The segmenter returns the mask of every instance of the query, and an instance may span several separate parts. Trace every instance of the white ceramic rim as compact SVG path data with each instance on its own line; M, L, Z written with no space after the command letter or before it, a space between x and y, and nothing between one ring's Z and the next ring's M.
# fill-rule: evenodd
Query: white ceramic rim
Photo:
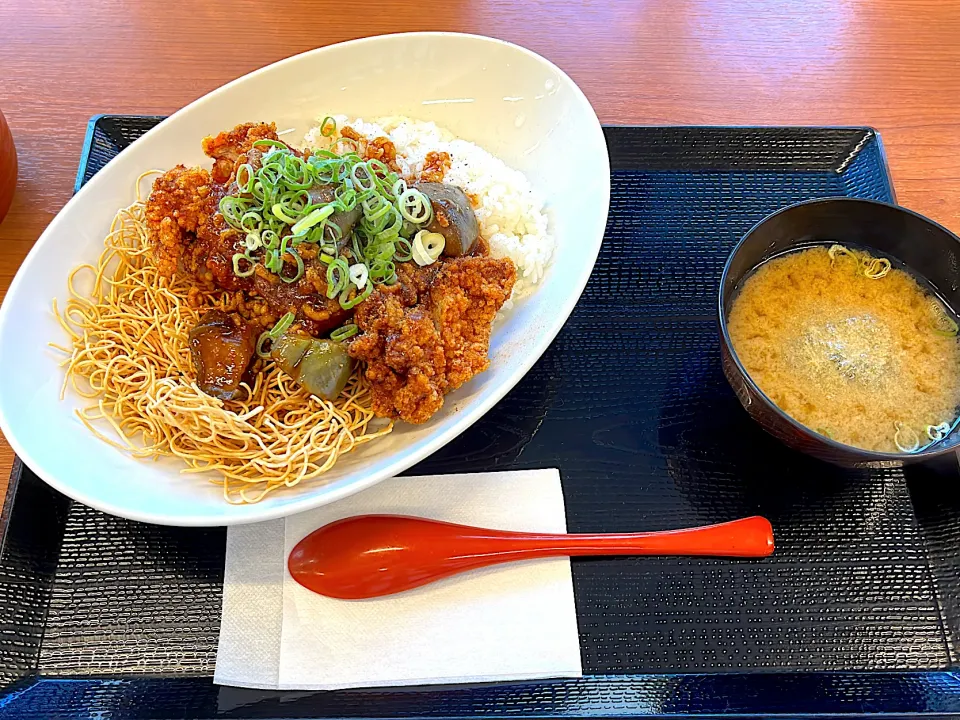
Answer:
M552 342L571 314L589 279L601 246L598 242L596 255L584 259L583 272L557 313L558 321L531 343L530 351L505 382L491 389L481 402L474 403L463 411L460 421L434 436L415 452L406 453L379 472L346 485L332 489L322 495L312 495L306 490L298 500L263 512L254 517L236 519L232 524L243 524L271 520L301 512L342 499L398 474L432 454L469 428L519 383ZM12 430L0 404L0 428L19 459L49 485L66 496L103 512L141 522L188 527L219 527L224 518L219 515L197 515L181 520L162 514L130 512L128 508L104 501L92 501L73 492L72 486L37 468L44 467L23 447ZM582 90L565 72L545 58L524 47L488 36L451 32L415 32L371 36L338 43L334 45L360 45L392 37L466 37L509 47L542 62L569 82L572 90L588 107L592 107ZM248 73L225 84L199 98L174 113L132 143L130 148L149 140L154 133L188 109L206 103L237 83L273 68L325 50L333 45L328 45L286 58ZM20 266L7 292L11 296L30 273L38 253L37 247L63 212L74 204L82 201L88 190L104 177L95 175L62 208L37 240ZM605 227L609 210L610 186L608 181L605 186L602 222ZM0 330L8 322L5 304L0 307ZM595 131L602 134L602 128L594 112ZM606 175L609 179L609 157L605 154Z

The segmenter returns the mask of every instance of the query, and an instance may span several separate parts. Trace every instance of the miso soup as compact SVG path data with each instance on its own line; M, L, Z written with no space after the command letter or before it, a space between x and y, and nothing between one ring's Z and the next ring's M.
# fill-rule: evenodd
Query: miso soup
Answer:
M752 379L777 406L803 425L838 442L868 450L888 452L914 452L945 436L954 424L960 404L960 345L953 313L909 272L857 248L836 245L808 247L771 259L754 271L743 283L732 304L727 326L734 350Z

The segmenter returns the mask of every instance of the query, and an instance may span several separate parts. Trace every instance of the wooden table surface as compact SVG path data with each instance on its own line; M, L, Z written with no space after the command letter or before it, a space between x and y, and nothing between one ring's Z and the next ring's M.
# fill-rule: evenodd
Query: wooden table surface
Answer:
M315 1L209 0L1 0L0 5L0 108L9 120L19 153L20 175L12 210L0 227L0 297L5 292L27 251L70 196L87 119L95 113L167 114L229 80L287 56L330 43L381 33L421 30L463 31L490 35L524 45L558 64L582 87L603 123L872 125L882 133L900 202L960 232L960 4L945 0L509 0L370 0L364 4ZM13 457L10 447L0 439L0 492L4 492Z

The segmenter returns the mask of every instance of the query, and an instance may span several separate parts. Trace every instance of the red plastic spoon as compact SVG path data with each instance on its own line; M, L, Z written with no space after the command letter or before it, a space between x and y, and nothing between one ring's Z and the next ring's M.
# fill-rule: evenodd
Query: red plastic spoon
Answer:
M641 555L675 555L749 557L767 557L774 551L773 530L768 520L757 516L710 526L669 531L625 534L565 535L523 533L484 529L412 517L384 515L363 515L339 520L313 531L298 543L289 556L288 567L293 578L306 588L322 595L344 599L366 599L402 592L457 573L499 563L554 556Z

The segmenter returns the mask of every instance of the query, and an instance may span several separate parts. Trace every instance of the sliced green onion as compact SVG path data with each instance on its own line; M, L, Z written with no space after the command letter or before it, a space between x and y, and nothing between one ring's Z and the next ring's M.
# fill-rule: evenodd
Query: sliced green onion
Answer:
M367 168L373 176L385 177L391 172L384 162L378 159L374 158L366 161Z
M278 197L278 202L285 213L293 215L294 214L298 217L312 208L309 194L303 189L292 189L284 192Z
M396 240L396 246L395 257L400 262L405 262L412 259L412 244L408 239L401 237Z
M393 219L392 223L388 226L384 227L379 234L382 236L388 236L392 239L397 238L401 232L405 222L400 213L393 208L391 208L391 216Z
M257 173L257 178L263 186L266 191L271 192L281 183L281 174L277 165L271 162L269 158L265 158L263 167Z
M258 356L263 359L267 359L270 357L270 353L266 346L268 342L272 343L274 339L269 332L263 332L258 339L256 350Z
M330 338L337 342L341 342L352 337L358 333L359 329L357 325L351 323L338 328L331 333Z
M350 173L350 177L353 181L355 186L362 190L375 190L377 186L373 173L368 167L368 165L363 163L358 163L351 168ZM362 175L358 174L359 169L363 171Z
M896 431L894 437L894 442L896 446L901 452L908 453L913 453L920 449L920 439L918 434L898 421L895 424Z
M301 158L293 155L285 155L283 162L279 167L281 175L284 179L288 187L294 190L307 190L313 183L313 176L309 164Z
M244 244L247 249L248 253L260 249L262 246L261 236L256 233L248 233L245 238Z
M286 332L295 320L295 313L289 312L280 318L271 330L263 332L259 337L256 350L258 355L262 358L269 358L269 352L264 346L267 341L273 342Z
M331 163L310 163L313 170L313 175L317 182L322 184L338 182L338 171L339 165Z
M285 213L283 205L281 203L277 203L272 206L272 211L275 216L284 222L291 225L296 223L297 219L289 216Z
M258 230L262 222L262 217L259 213L252 211L247 211L240 217L240 229L250 232Z
M329 116L320 121L321 134L334 138L330 150L317 150L305 158L282 142L266 139L255 141L254 146L268 149L256 170L250 162L236 168L236 193L219 201L225 223L243 234L243 253L234 262L238 276L247 277L257 263L289 284L304 276L304 263L296 248L305 243L315 244L327 269L327 297L339 299L342 306L351 308L368 297L374 284L397 282L396 263L415 259L420 265L434 263L443 250L442 236L417 233L433 214L429 199L378 159L365 160L357 154L358 143L337 136L337 122ZM360 219L346 238L340 225L329 220L337 212L350 212L357 208L361 209ZM333 201L320 205L312 201L308 190L318 183L334 185ZM291 275L285 261L297 263L297 272ZM351 299L358 288L362 291Z
M886 276L890 271L892 266L890 260L883 258L864 258L862 262L862 274L869 279L880 279Z
M932 442L937 442L941 440L949 434L951 430L951 424L944 422L937 425L930 425L926 426L926 433Z
M381 161L377 159L371 159L366 162L367 171L374 179L377 185L382 187L383 182L391 173L390 169ZM390 186L395 181L391 179L390 182Z
M362 245L363 241L361 237L360 233L354 233L352 239L351 245L353 256L356 258L362 258L365 254Z
M358 289L362 289L366 285L369 275L369 268L363 263L357 263L349 267L349 276L350 280Z
M312 234L309 228L306 230L299 233L289 235L290 247L296 247L306 242L311 242Z
M280 149L289 151L289 146L282 142L269 139L259 139L252 143L252 147L276 147Z
M357 142L349 138L339 137L332 143L331 148L334 152L338 149L340 145L344 143L348 143L353 148L347 151L348 154L357 152L359 149Z
M336 253L336 248L343 237L343 232L339 225L325 221L321 233L322 242L331 246L331 251Z
M425 230L421 230L416 235L412 244L412 259L420 266L428 266L437 260L442 253L445 247L445 238L440 233L432 233Z
M381 194L375 193L362 200L360 204L364 212L366 219L372 222L384 217L393 207L392 203Z
M323 221L332 215L335 210L332 203L324 207L316 209L296 222L291 229L293 234L297 234Z
M392 284L396 279L396 271L395 264L391 261L378 260L373 261L369 267L369 276L372 282L379 284L383 283Z
M340 204L340 210L347 212L351 211L356 207L358 200L358 194L354 189L341 186L335 192L335 198Z
M935 300L930 300L930 307L935 317L932 326L934 332L939 335L947 337L956 337L958 333L958 325L942 306Z
M233 271L236 276L243 278L251 276L255 272L256 261L252 258L242 253L235 253L232 259ZM248 265L247 269L241 269L240 264L241 260L246 261Z
M328 287L326 294L329 299L332 299L348 288L349 282L349 267L346 261L342 258L337 258L328 265L326 278Z
M226 196L220 200L219 207L220 212L227 224L237 229L242 229L241 220L244 213L253 206L250 200L233 196Z
M432 214L432 206L428 198L420 191L415 188L407 188L398 198L397 203L399 211L403 218L416 225L423 225L430 221Z
M294 248L290 248L284 253L292 256L297 265L297 271L295 275L291 277L285 276L282 271L278 273L282 281L289 283L297 282L304 274L304 264L302 259L299 254Z
M368 278L365 289L361 293L352 299L348 299L350 290L349 286L340 294L339 303L343 309L351 309L368 298L373 290L373 285Z
M236 177L235 179L241 194L251 194L255 178L253 167L250 163L243 163L236 169ZM241 171L245 173L245 180L241 180Z
M357 202L362 203L380 195L378 194L375 189L365 190L360 190L358 193L355 188L353 191L357 193ZM352 181L348 181L350 182L352 188Z
M295 313L289 312L282 316L269 332L270 335L274 338L278 338L286 332L293 323L295 319Z
M260 236L263 246L269 249L274 249L279 247L280 242L279 235L274 230L268 229L261 232Z
M265 255L264 265L266 269L276 274L282 270L283 266L283 262L278 248L270 248Z
M396 201L398 196L393 192L393 189L397 183L399 176L394 172L389 172L384 176L376 175L375 177L381 193L392 201Z

